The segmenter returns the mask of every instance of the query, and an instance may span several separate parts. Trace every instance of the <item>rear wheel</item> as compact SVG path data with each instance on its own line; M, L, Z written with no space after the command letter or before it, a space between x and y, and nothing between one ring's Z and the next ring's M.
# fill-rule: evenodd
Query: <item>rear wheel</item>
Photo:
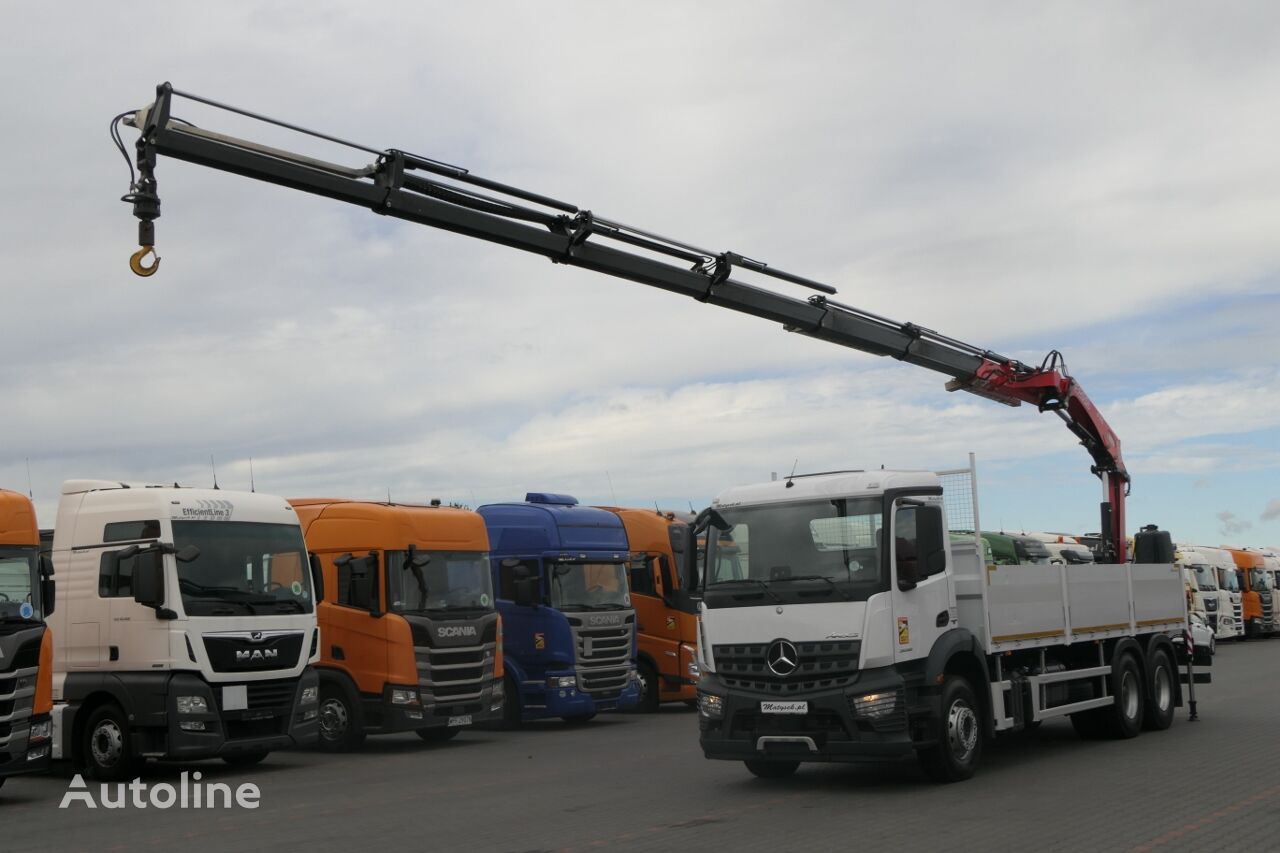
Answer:
M638 673L640 682L641 696L635 711L642 713L653 713L658 711L660 703L659 691L660 689L659 676L655 668L649 663L641 661L638 667Z
M1124 654L1114 663L1111 678L1112 693L1115 700L1112 707L1105 709L1105 732L1110 738L1125 739L1137 736L1141 732L1145 711L1144 695L1145 691L1141 671L1135 658L1129 654Z
M357 705L348 691L338 684L330 682L321 686L318 714L319 718L319 745L322 750L333 752L344 752L357 748L365 738L365 734Z
M102 781L122 781L134 777L142 762L132 751L129 727L123 711L117 704L106 704L95 709L86 722L82 747L83 764L87 775Z
M1165 649L1157 649L1149 659L1146 704L1143 722L1144 728L1151 730L1165 730L1172 724L1175 713L1175 692L1176 676L1172 660Z
M785 778L793 775L799 766L800 761L754 759L744 761L746 768L755 776L765 779L774 779Z
M428 728L421 728L416 730L417 735L423 740L430 743L440 743L448 741L457 736L462 731L461 727L430 727Z
M973 776L981 759L983 736L980 709L972 689L965 679L957 676L947 676L942 688L940 716L936 722L935 745L919 749L918 756L922 767L933 781L943 783L962 781Z
M256 765L262 762L268 755L269 751L260 751L256 752L249 752L229 755L221 757L223 761L230 766L235 767L248 767Z

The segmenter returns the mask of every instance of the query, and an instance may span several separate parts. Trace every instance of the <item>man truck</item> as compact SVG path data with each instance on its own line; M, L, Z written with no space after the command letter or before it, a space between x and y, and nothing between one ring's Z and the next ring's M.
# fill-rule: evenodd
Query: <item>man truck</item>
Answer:
M465 727L502 713L502 629L493 598L485 524L477 513L455 508L327 499L292 499L308 548L325 581L316 610L322 638L317 672L320 680L319 746L339 752L359 746L366 734L414 731L428 743L449 740Z
M40 536L34 506L26 495L0 488L0 787L9 776L46 771L51 763L53 636L46 623L55 608L53 573L49 559L40 555Z
M637 667L641 690L638 711L655 712L661 703L681 701L695 703L698 673L696 660L697 614L696 591L680 569L683 564L675 549L683 547L684 529L693 518L680 518L674 513L645 509L600 507L617 515L623 523L630 551L629 582L632 605L636 611L638 644Z
M494 588L503 624L505 706L503 723L512 728L527 720L557 717L574 724L586 722L602 711L631 709L639 702L640 689L636 667L635 613L627 581L629 550L625 527L617 515L597 508L580 506L572 496L540 492L527 494L524 502L483 505L477 509L487 528Z
M58 605L50 624L54 634L53 759L70 759L77 768L95 778L115 781L132 778L146 759L187 760L219 757L233 766L255 764L272 751L315 741L318 727L318 679L310 665L319 655L312 578L296 513L283 498L253 493L74 479L63 484L53 537L52 557L61 585Z
M703 515L705 526L733 539L735 558L721 561L716 550L721 537L709 535L701 615L699 704L702 751L710 759L740 760L758 777L786 777L803 762L840 762L893 758L915 752L930 777L943 782L967 779L977 769L987 737L1068 715L1081 736L1133 737L1143 729L1167 729L1182 698L1172 633L1181 636L1188 626L1184 588L1168 534L1146 530L1137 537L1136 563L983 565L980 539L948 537L949 511L975 501L962 515L977 522L972 468L949 472L849 471L731 488L721 493Z

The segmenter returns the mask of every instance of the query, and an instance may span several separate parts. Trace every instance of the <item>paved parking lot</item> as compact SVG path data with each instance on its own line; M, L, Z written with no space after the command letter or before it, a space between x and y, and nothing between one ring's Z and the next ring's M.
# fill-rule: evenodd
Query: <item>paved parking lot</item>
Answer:
M78 803L57 809L71 776L65 767L50 777L11 779L0 794L0 850L119 851L171 848L202 851L421 849L483 851L685 850L800 850L1055 851L1280 851L1280 639L1221 647L1213 685L1199 687L1201 722L1187 723L1184 708L1172 729L1121 742L1081 742L1065 721L1003 740L990 749L978 778L956 785L935 787L909 762L887 766L805 766L789 781L755 780L739 764L705 761L696 747L696 714L680 705L656 715L600 717L581 729L550 721L513 733L472 731L445 745L425 746L414 735L375 739L360 753L335 757L304 751L274 755L261 767L239 772L216 763L150 768L145 781L176 783L180 770L201 770L205 781L254 782L262 791L258 810L89 809Z

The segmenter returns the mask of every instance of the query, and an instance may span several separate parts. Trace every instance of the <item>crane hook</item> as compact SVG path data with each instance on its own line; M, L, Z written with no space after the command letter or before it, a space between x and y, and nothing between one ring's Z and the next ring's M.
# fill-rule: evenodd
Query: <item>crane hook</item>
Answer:
M130 256L129 262L131 270L137 275L143 277L148 277L154 274L159 269L160 257L155 253L154 246L149 244L143 246ZM155 259L148 267L143 263L148 254Z

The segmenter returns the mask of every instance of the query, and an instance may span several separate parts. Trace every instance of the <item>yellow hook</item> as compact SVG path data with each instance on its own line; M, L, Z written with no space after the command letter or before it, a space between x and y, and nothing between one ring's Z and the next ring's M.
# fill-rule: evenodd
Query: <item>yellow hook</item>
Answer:
M131 255L129 263L132 270L137 276L147 277L153 275L158 269L160 261L160 257L156 254L153 245L143 245L140 249ZM144 266L143 262L149 253L154 258L154 262L149 266Z

